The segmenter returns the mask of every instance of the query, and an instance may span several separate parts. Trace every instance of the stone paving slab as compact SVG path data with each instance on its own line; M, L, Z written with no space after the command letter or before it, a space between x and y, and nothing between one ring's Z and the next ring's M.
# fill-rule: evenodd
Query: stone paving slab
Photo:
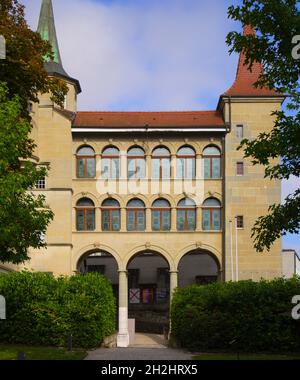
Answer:
M183 350L167 348L168 347L160 348L146 348L131 347L127 348L116 348L108 349L102 348L87 352L89 353L85 360L150 360L191 360L193 354Z

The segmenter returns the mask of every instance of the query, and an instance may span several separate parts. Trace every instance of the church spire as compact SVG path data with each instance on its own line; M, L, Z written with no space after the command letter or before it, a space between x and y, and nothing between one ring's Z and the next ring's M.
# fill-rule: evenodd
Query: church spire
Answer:
M79 81L75 79L70 77L66 72L63 67L59 49L58 41L56 32L52 0L42 0L42 2L39 20L37 32L41 35L42 39L49 42L52 48L53 56L53 60L48 59L45 63L45 68L49 75L57 76L67 80L71 82L75 85L77 93L81 93L81 89Z
M39 20L38 28L37 30L41 36L43 40L47 41L51 44L54 57L53 61L58 64L62 66L61 56L60 55L57 37L54 18L52 2L51 0L43 0L42 3Z

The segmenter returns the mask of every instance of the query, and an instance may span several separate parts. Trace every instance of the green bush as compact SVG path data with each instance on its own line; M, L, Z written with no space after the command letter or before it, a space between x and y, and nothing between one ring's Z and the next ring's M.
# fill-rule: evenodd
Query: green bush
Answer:
M176 290L172 303L171 313L172 329L172 337L183 346L194 351L207 350L238 350L251 352L260 351L300 351L300 321L292 320L291 313L293 306L291 301L294 295L300 295L300 278L296 277L288 280L282 278L269 281L254 282L248 281L221 283L217 283L205 286L193 286Z
M82 276L62 277L56 278L48 274L25 272L16 272L0 275L0 294L5 297L7 309L7 319L0 322L0 342L7 343L13 343L54 346L65 346L68 337L72 332L74 345L80 347L93 347L98 345L102 342L104 337L108 336L115 332L115 321L116 307L111 284L106 278L99 274L93 273Z

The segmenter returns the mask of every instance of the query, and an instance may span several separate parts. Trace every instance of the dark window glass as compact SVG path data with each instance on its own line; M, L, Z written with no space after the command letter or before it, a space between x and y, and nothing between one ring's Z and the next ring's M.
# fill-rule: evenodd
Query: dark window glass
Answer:
M196 155L194 149L190 147L183 147L178 150L177 155L177 178L182 179L194 179L196 176Z
M138 199L135 199L130 201L127 205L127 230L130 231L144 231L146 227L145 219L145 205L142 201Z
M120 208L119 204L116 200L112 199L106 199L102 204L102 230L105 231L119 231L120 229L121 224L120 215Z
M119 179L120 175L120 153L118 149L114 147L109 147L105 149L104 149L102 153L102 177L105 179Z
M237 162L236 167L236 174L240 176L244 175L244 163L242 162Z
M209 198L203 203L202 218L202 222L203 230L216 231L222 230L221 229L221 205L219 201L217 199L213 198Z
M145 178L146 174L146 166L145 153L143 149L138 147L134 147L128 150L127 156L128 164L127 162L128 168L128 178L130 179L134 178L135 179L141 179Z
M186 198L185 198L178 203L177 210L177 229L180 231L192 231L196 229L196 206L193 200Z
M96 174L96 166L95 153L93 149L93 148L87 146L80 148L77 152L76 156L77 162L77 177L80 178L94 178Z
M242 139L244 136L244 126L242 125L237 125L236 128L236 137L240 139Z
M212 146L208 146L210 147L205 148L203 152L203 156L204 168L203 170L205 179L213 179L220 178L221 176L221 154L220 150L216 147Z
M242 229L244 228L244 217L242 216L237 216L236 221L236 227Z
M152 227L153 231L169 231L171 227L171 210L169 202L163 199L158 199L153 203L152 208Z
M76 226L78 231L94 231L95 229L95 211L94 204L90 199L86 198L83 198L77 202L76 209Z
M168 149L163 147L159 147L155 149L154 150L152 154L152 173L153 179L169 179L171 174L171 170L170 153Z

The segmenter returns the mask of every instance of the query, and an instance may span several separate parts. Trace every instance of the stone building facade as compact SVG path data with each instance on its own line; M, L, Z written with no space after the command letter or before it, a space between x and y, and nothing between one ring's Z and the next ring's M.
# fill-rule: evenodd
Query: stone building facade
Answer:
M178 285L248 279L272 278L281 275L281 241L276 242L269 253L257 254L253 248L251 229L257 217L266 213L269 205L280 202L280 182L265 179L263 167L252 165L237 148L243 138L253 138L263 131L270 131L274 122L271 112L280 109L283 98L273 91L266 89L258 89L253 86L262 69L260 64L255 64L250 72L245 65L245 56L241 54L234 85L220 97L216 110L183 112L77 112L77 96L81 93L80 83L65 72L59 53L51 1L43 0L38 31L52 44L55 57L54 61L45 63L48 74L65 80L69 89L63 108L57 107L47 94L41 95L39 104L32 104L33 136L36 143L37 164L49 167L49 176L39 183L35 191L46 195L47 202L56 215L46 235L47 249L31 253L32 260L24 265L31 270L67 275L88 271L101 271L111 279L116 288L119 309L118 346L128 347L128 310L130 303L153 304L166 297L164 290L170 295ZM253 33L250 27L245 27L245 34ZM152 278L146 278L152 269Z

